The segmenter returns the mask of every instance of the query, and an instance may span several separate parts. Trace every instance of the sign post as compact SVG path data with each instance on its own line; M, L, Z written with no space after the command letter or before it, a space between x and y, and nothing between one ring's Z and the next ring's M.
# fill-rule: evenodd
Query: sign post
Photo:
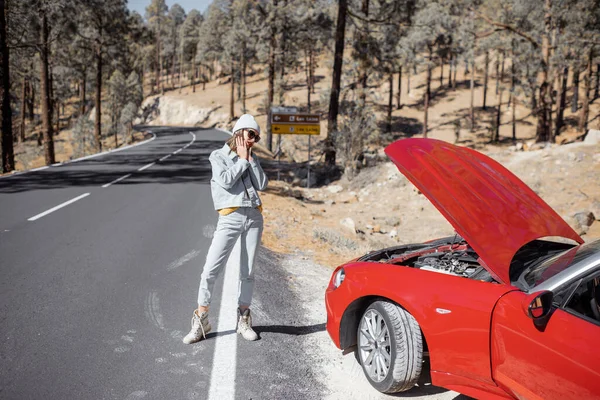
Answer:
M271 125L272 133L277 133L281 139L281 135L289 134L304 135L308 136L307 188L310 188L310 163L311 141L311 135L320 135L320 114L298 113L296 109L292 107L274 107L271 111ZM278 154L282 150L278 147ZM279 179L279 170L278 177Z

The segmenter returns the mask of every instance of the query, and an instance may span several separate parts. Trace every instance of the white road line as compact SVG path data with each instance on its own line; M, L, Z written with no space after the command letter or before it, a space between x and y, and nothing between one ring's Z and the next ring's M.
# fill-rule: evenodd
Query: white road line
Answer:
M183 150L181 149L179 149L175 151L171 154L177 154Z
M196 257L202 253L198 250L193 250L180 258L174 261L167 267L167 271L171 271L177 268L178 268Z
M121 177L109 183L102 186L104 188L106 188L112 185L113 184L117 183L131 176L131 174L127 174L127 175Z
M46 211L28 219L28 221L34 221L62 208L77 201L90 195L90 193L86 193L84 194L79 196L75 198L61 204Z
M155 165L156 163L154 162L150 164L149 164L138 169L138 171L142 171L151 167Z
M233 333L229 333L221 336L217 336L214 350L209 392L208 400L225 400L234 399L235 395L236 362L237 358L237 339L238 335L235 331L237 320L237 296L238 284L235 284L239 278L240 241L238 240L235 245L226 266L217 327L216 332L221 333L233 330Z
M171 158L171 154L169 154L165 156L158 160L162 162L163 161L169 158L170 156Z
M39 171L50 168L49 166L44 166L42 167L41 167L30 170L30 172Z

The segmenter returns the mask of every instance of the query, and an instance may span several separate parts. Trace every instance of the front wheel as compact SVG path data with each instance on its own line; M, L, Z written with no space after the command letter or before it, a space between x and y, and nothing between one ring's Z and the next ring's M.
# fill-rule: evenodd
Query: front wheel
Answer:
M390 302L381 300L373 303L366 309L360 321L357 332L359 361L367 378L373 387L383 393L393 393L409 390L416 384L421 373L423 354L422 338L419 325L412 315L397 305Z

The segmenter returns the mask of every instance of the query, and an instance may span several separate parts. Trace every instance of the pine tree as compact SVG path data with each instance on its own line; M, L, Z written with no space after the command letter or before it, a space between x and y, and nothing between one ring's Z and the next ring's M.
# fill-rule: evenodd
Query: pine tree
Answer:
M163 66L163 62L162 37L164 33L165 25L165 15L168 10L165 0L153 0L146 9L146 19L155 36L155 52L156 56L155 85L156 92L163 92L164 88L162 83L162 79L161 75Z
M94 138L96 149L102 151L102 103L103 69L106 63L105 57L110 48L114 48L122 44L123 33L128 28L127 12L125 0L88 0L84 3L86 6L79 15L80 19L78 22L78 34L83 38L88 41L93 49L94 62L95 66L95 104L94 127Z
M193 91L195 92L195 83L194 74L196 62L196 58L199 40L199 29L202 22L202 15L195 9L190 11L182 25L181 30L181 49L182 59L181 63L183 64L187 63L190 67L188 74L191 83L193 87Z
M12 121L12 111L10 101L10 80L9 57L10 53L7 44L7 34L6 11L7 5L5 0L0 0L0 114L2 134L0 136L1 159L0 160L0 172L9 172L14 170L14 157L13 144Z

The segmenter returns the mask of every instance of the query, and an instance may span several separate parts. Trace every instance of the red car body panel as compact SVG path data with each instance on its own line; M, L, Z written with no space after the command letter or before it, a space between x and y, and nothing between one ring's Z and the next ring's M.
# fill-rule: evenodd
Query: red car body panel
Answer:
M492 356L493 376L498 385L517 398L538 399L600 399L600 357L598 357L598 343L589 338L600 338L600 326L586 321L561 309L555 310L544 330L538 330L522 310L521 303L527 295L522 292L512 292L500 299L493 314L492 329Z
M581 237L550 207L532 190L507 169L491 158L468 148L456 146L439 140L414 138L395 141L384 150L404 175L424 194L480 256L490 273L504 283L510 283L509 269L512 258L521 247L533 240L548 236L560 236L582 243Z
M370 296L382 297L392 300L410 312L419 323L429 348L431 371L458 375L469 381L472 387L478 387L487 392L496 387L491 375L490 364L490 323L492 311L498 299L506 293L517 289L510 286L478 281L395 265L364 262L357 262L344 265L346 277L345 282L336 289L330 286L326 293L327 321L327 329L335 344L340 347L340 326L344 312L354 300Z

